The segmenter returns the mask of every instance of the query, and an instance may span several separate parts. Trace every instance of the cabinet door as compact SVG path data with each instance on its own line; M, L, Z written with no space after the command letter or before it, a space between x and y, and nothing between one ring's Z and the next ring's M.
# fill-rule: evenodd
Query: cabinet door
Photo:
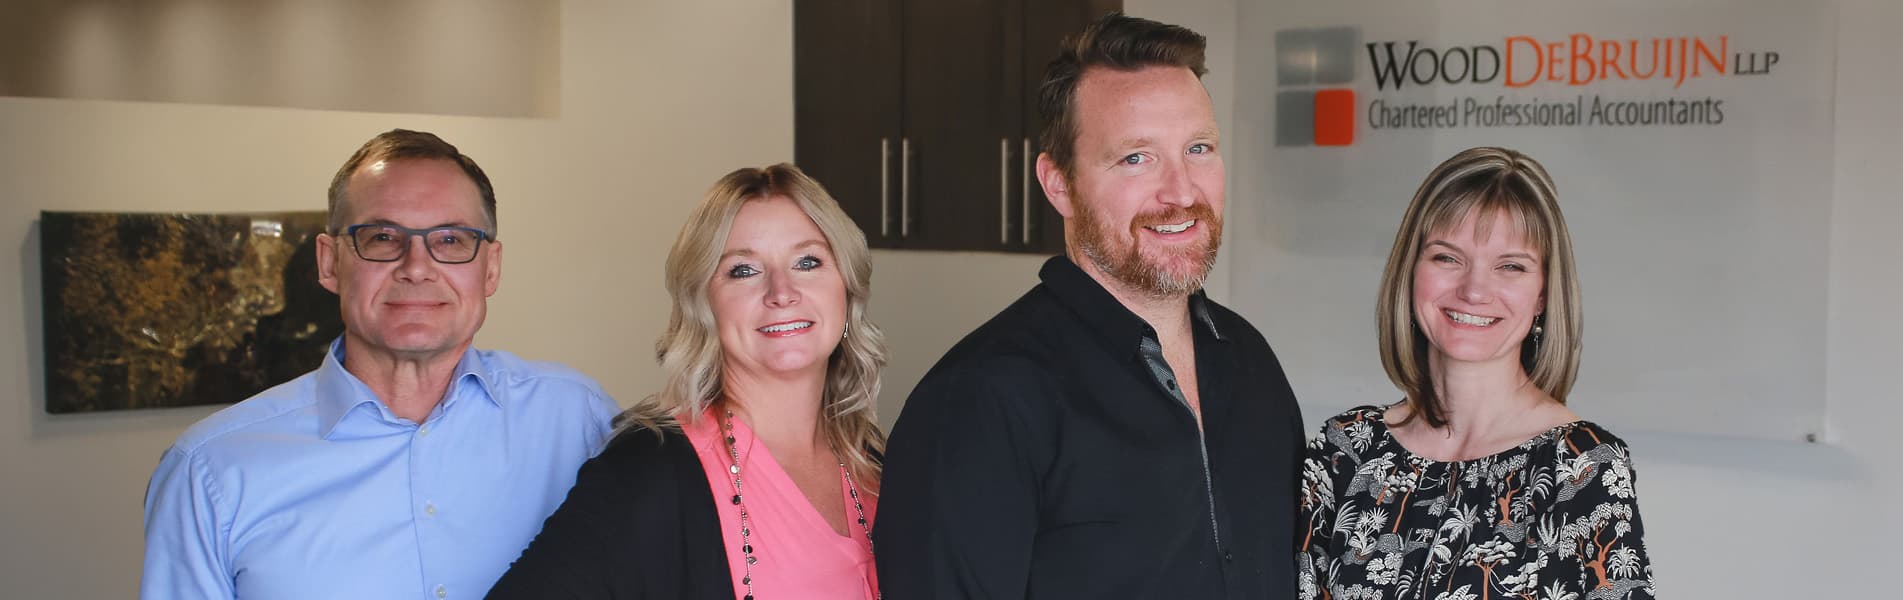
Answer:
M896 247L900 244L899 183L901 163L902 57L900 6L886 0L804 0L794 5L795 161L805 172L823 184L864 232L871 247Z
M1051 207L1036 179L1035 158L1042 150L1039 137L1045 124L1037 111L1038 93L1048 63L1057 56L1063 40L1082 31L1087 25L1105 14L1122 8L1122 0L1030 0L1023 5L1022 13L1025 26L1024 87L1027 91L1020 106L1024 121L1023 138L1030 147L1028 186L1020 212L1024 228L1018 232L1020 251L1059 254L1065 251L1063 218Z
M1003 219L1014 212L1015 179L1009 168L1021 153L1022 43L1021 0L909 0L904 3L904 136L910 147L909 188L903 192L902 212L910 218L901 247L923 249L1004 250L1011 233Z

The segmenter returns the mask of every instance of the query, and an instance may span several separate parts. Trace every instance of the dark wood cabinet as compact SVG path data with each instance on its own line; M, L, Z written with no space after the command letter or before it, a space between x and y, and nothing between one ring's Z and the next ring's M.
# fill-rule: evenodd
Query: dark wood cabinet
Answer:
M796 162L829 189L877 248L1058 253L1063 249L1062 222L1043 196L1034 174L1038 146L1037 87L1062 38L1121 5L1119 0L810 0L795 2Z
M901 12L897 3L880 0L817 0L796 2L794 20L796 162L808 174L821 182L858 224L874 247L900 233L897 188L901 147L902 57L900 53Z
M1057 55L1062 39L1080 31L1089 23L1105 14L1122 8L1121 0L1069 0L1050 2L1028 0L1023 11L1026 40L1035 40L1027 49L1024 94L1021 100L1021 110L1024 117L1024 145L1030 159L1022 166L1028 170L1029 187L1025 190L1024 229L1024 245L1052 254L1064 252L1063 219L1049 203L1036 180L1035 158L1042 150L1039 135L1044 124L1037 111L1038 91L1046 66Z

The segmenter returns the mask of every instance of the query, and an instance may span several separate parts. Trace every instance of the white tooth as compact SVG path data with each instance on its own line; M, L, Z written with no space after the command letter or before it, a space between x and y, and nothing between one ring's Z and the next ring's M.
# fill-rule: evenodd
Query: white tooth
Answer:
M769 326L761 328L762 332L773 333L789 331L806 328L812 326L812 322L801 321L784 324Z
M1449 310L1447 314L1456 321L1465 324L1480 326L1487 326L1498 320L1494 318L1487 318Z
M1172 225L1156 225L1149 228L1162 233L1179 233L1186 230L1195 223L1195 219L1181 223Z

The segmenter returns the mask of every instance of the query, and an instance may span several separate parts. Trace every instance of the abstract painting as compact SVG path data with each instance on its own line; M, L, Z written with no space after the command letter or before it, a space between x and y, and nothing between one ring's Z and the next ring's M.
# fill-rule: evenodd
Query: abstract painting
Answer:
M329 344L342 330L336 295L318 285L314 239L325 227L324 212L237 214L169 214L41 212L42 293L45 318L46 411L60 413L232 403L318 367Z

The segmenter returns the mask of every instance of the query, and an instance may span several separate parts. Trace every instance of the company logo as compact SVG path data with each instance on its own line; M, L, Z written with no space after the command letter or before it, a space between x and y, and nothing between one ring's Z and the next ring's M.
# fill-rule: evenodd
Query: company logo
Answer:
M1389 130L1518 127L1604 127L1717 126L1726 122L1727 97L1681 92L1708 88L1686 85L1703 80L1769 75L1780 61L1779 51L1740 46L1729 34L1637 37L1576 33L1550 38L1506 34L1493 43L1434 44L1406 38L1366 41L1359 26L1285 29L1275 32L1276 72L1275 147L1354 146L1358 129L1377 137ZM1599 91L1624 82L1641 83L1654 92ZM1367 66L1357 95L1357 62ZM1429 101L1416 92L1445 90Z
M1356 51L1360 45L1360 29L1353 27L1308 28L1276 31L1277 76L1275 146L1346 146L1354 143L1357 106L1355 90L1346 87L1354 81Z
M1584 86L1607 81L1671 81L1675 90L1691 79L1768 73L1780 58L1777 52L1731 53L1729 37L1601 38L1577 32L1558 40L1543 40L1528 36L1505 37L1503 46L1485 44L1436 48L1422 45L1418 40L1367 43L1367 51L1378 89L1402 89L1410 83L1419 86L1436 84L1491 83L1502 79L1505 88L1523 88L1540 84Z

